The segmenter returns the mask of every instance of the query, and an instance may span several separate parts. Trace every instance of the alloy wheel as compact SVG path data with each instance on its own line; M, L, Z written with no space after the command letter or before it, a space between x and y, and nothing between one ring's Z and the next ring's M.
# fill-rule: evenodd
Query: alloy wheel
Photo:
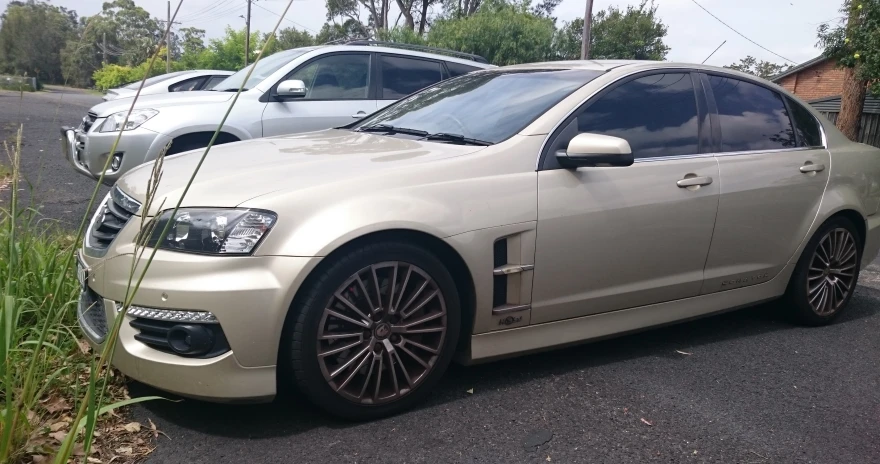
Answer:
M320 368L325 380L335 392L350 401L362 404L381 404L394 401L413 391L430 373L440 357L447 331L447 312L444 296L435 281L421 268L405 262L393 261L375 264L360 269L337 288L325 306L319 326L317 353Z
M807 275L807 293L808 301L814 312L820 316L829 316L839 310L847 300L855 285L856 267L858 263L858 252L856 242L852 234L846 228L835 228L827 233L819 242L811 260Z

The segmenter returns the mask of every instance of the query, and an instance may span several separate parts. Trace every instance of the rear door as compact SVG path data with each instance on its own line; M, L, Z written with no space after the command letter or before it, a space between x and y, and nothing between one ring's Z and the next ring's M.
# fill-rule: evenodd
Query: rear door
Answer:
M380 109L410 94L441 81L447 76L442 62L434 60L405 56L385 54L378 54L379 68L378 78L379 86L379 97L378 105Z
M305 83L307 92L305 97L280 101L270 95L262 116L263 136L270 136L318 130L347 125L355 119L376 111L376 102L371 78L372 74L371 53L345 52L321 55L301 65L282 80L300 80Z
M710 90L710 109L717 114L720 130L720 147L716 157L719 163L721 186L717 220L705 269L706 278L701 292L705 294L766 282L778 274L792 257L814 221L827 183L830 167L830 155L824 147L818 123L812 115L798 104L770 88L756 83L719 74L702 76L703 85Z

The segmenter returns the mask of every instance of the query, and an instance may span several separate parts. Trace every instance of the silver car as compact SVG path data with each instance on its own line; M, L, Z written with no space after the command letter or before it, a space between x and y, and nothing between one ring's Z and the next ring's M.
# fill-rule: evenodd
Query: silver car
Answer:
M710 66L652 62L579 61L521 65L476 72L436 84L346 128L267 138L217 147L205 160L175 218L170 215L200 158L199 152L169 157L151 209L143 210L150 164L123 175L94 218L82 251L83 300L79 324L96 347L104 343L108 324L123 316L114 366L137 380L188 396L225 401L268 399L278 394L276 377L295 379L298 393L337 415L363 419L399 412L426 397L452 360L475 363L579 343L779 299L794 319L809 325L829 324L848 307L861 270L880 250L880 149L849 141L830 122L783 89L753 76ZM120 317L117 305L127 294L132 261L141 221L156 221L152 235L143 234L141 243L158 249L129 312Z
M259 61L244 86L244 90L224 125L216 143L225 143L261 137L310 131L345 125L365 116L409 94L447 78L490 67L483 58L467 54L420 47L416 50L393 48L374 42L363 42L356 44L299 48L276 53ZM122 137L109 163L104 181L111 184L130 169L156 158L170 143L169 155L206 146L253 64L215 85L212 91L169 93L139 97L132 115L125 121L131 102L127 100L105 102L90 109L78 128L62 127L62 150L75 170L91 178L99 179L121 126L125 124ZM464 57L460 58L424 51L432 50Z
M209 90L232 74L232 71L216 70L187 70L158 75L146 79L139 95L151 95L174 92ZM108 90L103 97L104 101L133 97L141 85L141 80L121 87Z

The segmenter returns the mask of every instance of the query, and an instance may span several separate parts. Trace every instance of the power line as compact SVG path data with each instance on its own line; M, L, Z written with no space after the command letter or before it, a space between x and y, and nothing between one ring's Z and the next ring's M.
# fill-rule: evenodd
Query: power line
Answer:
M225 10L217 12L218 11L213 11L199 18L189 20L188 23L201 23L213 21L240 12L246 6L242 4L243 5L237 5Z
M253 5L277 16L281 17L285 20L289 21L295 25L312 32L313 33L318 34L318 32L305 26L287 18L288 17L283 17L279 14L262 6L255 2L254 1Z
M183 15L179 20L182 21L187 21L198 18L198 17L208 13L213 9L217 9L232 0L221 0L219 3L213 4L199 10Z
M695 0L690 0L695 4L711 16L731 30L755 45L768 52L791 63L796 64L798 63L794 61L776 53L761 45L749 38L732 27L716 16L700 4Z

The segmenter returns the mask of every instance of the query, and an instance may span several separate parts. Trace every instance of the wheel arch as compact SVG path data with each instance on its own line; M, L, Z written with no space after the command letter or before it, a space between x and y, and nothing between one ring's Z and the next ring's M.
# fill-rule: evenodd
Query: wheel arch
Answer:
M171 141L171 145L167 154L174 154L180 152L175 152L175 144L185 144L195 142L203 142L206 146L214 135L214 131L195 131L177 135ZM234 142L243 140L240 137L230 132L222 131L218 133L215 145Z
M368 232L341 243L323 257L320 263L311 270L295 292L285 316L281 340L285 338L286 332L291 325L288 321L296 316L296 308L312 283L334 259L353 249L366 244L387 241L410 243L426 249L436 256L450 272L459 294L460 305L462 313L458 351L467 350L473 328L476 304L476 293L473 276L461 255L453 246L435 235L420 230L401 228L394 228ZM278 364L282 367L284 344L279 342Z

